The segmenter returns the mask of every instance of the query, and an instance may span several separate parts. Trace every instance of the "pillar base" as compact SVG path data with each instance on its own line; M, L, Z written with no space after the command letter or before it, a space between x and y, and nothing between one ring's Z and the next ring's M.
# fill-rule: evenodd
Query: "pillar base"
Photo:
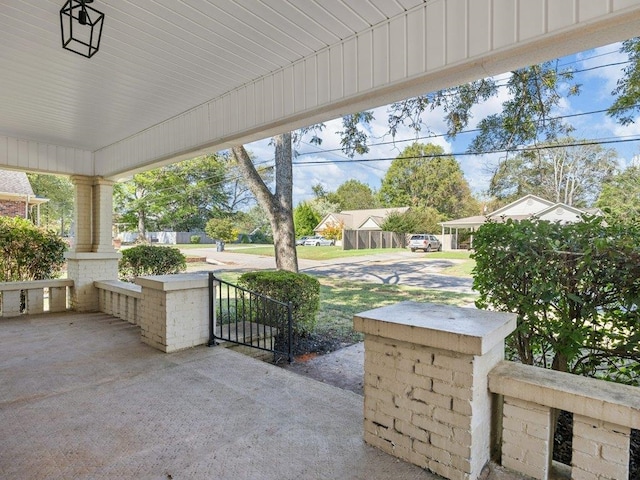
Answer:
M487 382L487 374L504 356L504 339L516 326L516 315L432 304L405 302L359 314L354 317L354 329L365 334L364 426L366 442L402 459L449 479L474 480L480 477L483 468L490 459L492 404Z
M209 338L209 291L208 276L200 274L175 274L154 276L138 277L135 282L142 287L142 312L139 322L141 329L142 342L167 353L195 346L208 344Z
M72 252L65 253L67 261L68 278L74 280L74 286L71 290L71 308L76 311L81 312L92 312L99 311L99 291L94 286L95 281L118 280L118 264L121 254L117 252L109 253L81 252Z

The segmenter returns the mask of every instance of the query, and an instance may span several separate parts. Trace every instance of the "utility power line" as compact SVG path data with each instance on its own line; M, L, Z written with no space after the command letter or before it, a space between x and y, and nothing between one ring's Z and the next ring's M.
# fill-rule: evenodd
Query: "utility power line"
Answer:
M633 138L618 138L614 140L600 140L596 139L569 143L522 147L511 149L498 149L474 153L472 152L465 152L434 154L426 155L377 158L356 159L346 158L340 161L330 160L323 160L304 162L294 162L293 166L307 166L324 164L329 163L341 164L348 163L359 163L389 161L407 159L436 158L444 157L477 156L500 153L521 153L531 151L537 151L562 148L582 146L612 144L634 142L640 142L640 136Z

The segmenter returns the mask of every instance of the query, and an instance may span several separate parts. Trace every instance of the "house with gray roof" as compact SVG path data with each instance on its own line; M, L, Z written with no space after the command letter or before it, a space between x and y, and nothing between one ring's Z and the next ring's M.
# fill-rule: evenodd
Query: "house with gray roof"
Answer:
M330 226L341 226L345 230L358 230L381 231L381 226L389 214L394 213L402 214L409 210L409 207L401 207L397 208L387 208L354 210L344 210L339 213L328 213L313 230L318 234L322 234L323 231Z
M472 239L472 233L489 220L500 222L508 219L519 220L534 218L551 222L570 223L582 221L582 216L586 214L593 215L602 215L601 211L596 208L587 209L575 207L559 202L553 202L532 194L528 194L507 205L485 215L468 217L441 222L442 230L441 242L446 250L457 249L465 249L471 247ZM460 230L466 231L464 238L468 238L468 242L460 242Z
M40 222L40 205L49 201L48 199L40 198L35 195L26 173L17 171L5 170L0 170L0 216L31 218L38 226Z

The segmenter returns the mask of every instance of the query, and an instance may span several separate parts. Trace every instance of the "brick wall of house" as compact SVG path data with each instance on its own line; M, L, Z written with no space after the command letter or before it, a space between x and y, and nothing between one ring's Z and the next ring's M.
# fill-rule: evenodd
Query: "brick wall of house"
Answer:
M0 200L0 216L15 217L25 217L25 203L23 202L7 200Z

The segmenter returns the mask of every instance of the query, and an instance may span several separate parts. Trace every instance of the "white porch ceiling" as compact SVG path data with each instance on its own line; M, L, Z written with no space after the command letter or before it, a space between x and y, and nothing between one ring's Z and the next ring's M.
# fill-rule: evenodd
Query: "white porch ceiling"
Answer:
M106 14L100 51L89 60L61 48L59 11L65 0L5 0L0 3L0 166L31 170L115 177L122 173L251 140L318 121L513 68L630 37L640 32L640 3L635 0L239 0L95 0L92 6Z

